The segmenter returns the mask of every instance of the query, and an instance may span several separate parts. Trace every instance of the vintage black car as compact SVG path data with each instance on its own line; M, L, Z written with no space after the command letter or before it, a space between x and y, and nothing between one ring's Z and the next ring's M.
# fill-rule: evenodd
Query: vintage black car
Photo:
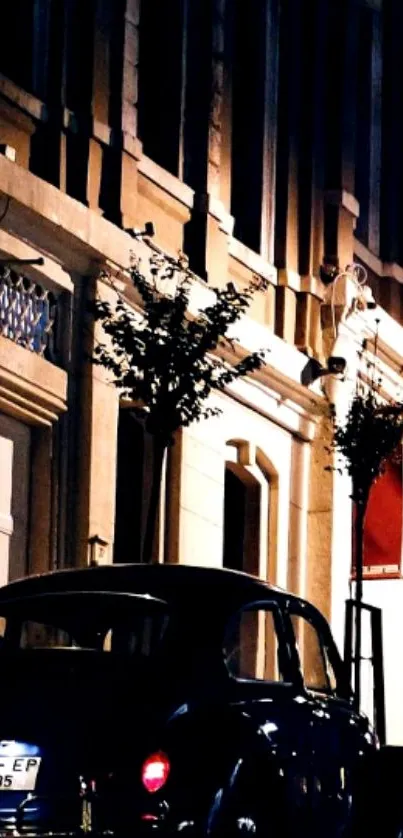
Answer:
M177 565L151 566L126 564L56 572L15 582L0 590L1 643L0 648L0 834L82 834L141 836L149 834L226 838L246 834L308 838L368 835L369 775L378 744L367 719L354 710L344 668L325 620L315 608L297 597L237 572Z

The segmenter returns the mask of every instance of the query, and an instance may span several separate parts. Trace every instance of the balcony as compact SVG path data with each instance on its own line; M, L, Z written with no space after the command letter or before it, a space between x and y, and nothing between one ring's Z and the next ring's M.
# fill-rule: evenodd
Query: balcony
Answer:
M0 335L54 363L58 363L55 337L58 326L59 312L58 300L55 294L28 278L16 273L8 268L2 268L0 272Z
M55 293L41 284L6 267L0 267L0 411L29 424L50 425L67 409L67 383L66 360L66 340L69 332L66 293Z

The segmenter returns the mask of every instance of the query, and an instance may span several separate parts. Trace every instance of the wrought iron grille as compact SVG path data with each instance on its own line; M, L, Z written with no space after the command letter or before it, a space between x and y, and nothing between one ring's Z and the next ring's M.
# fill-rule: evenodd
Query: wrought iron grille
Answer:
M0 269L0 334L20 345L54 362L54 341L57 313L57 300L54 294L28 278L18 274L8 268Z

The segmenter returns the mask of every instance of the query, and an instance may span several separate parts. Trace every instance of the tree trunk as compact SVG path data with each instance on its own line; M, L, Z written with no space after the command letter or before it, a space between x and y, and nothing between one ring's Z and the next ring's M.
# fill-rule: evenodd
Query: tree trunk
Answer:
M151 487L148 499L148 505L146 519L146 524L141 554L143 563L152 564L157 522L157 516L161 491L162 473L165 452L168 446L168 442L165 438L155 435L153 438L153 454Z
M355 629L354 656L354 682L355 704L357 709L360 710L361 694L361 663L362 641L362 610L363 586L363 555L364 523L368 499L362 499L356 503L356 512L354 528L355 534L355 559L356 587L355 594L356 606Z

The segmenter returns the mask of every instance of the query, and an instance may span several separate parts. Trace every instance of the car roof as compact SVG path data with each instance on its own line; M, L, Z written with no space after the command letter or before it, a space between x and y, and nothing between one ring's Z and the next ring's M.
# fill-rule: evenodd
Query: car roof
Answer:
M22 597L54 592L104 591L146 594L162 599L173 605L196 607L200 605L205 611L206 603L209 610L229 610L257 600L293 598L291 595L257 578L244 573L227 569L195 566L191 565L172 565L114 564L78 569L67 569L33 576L12 582L0 589L0 602Z

